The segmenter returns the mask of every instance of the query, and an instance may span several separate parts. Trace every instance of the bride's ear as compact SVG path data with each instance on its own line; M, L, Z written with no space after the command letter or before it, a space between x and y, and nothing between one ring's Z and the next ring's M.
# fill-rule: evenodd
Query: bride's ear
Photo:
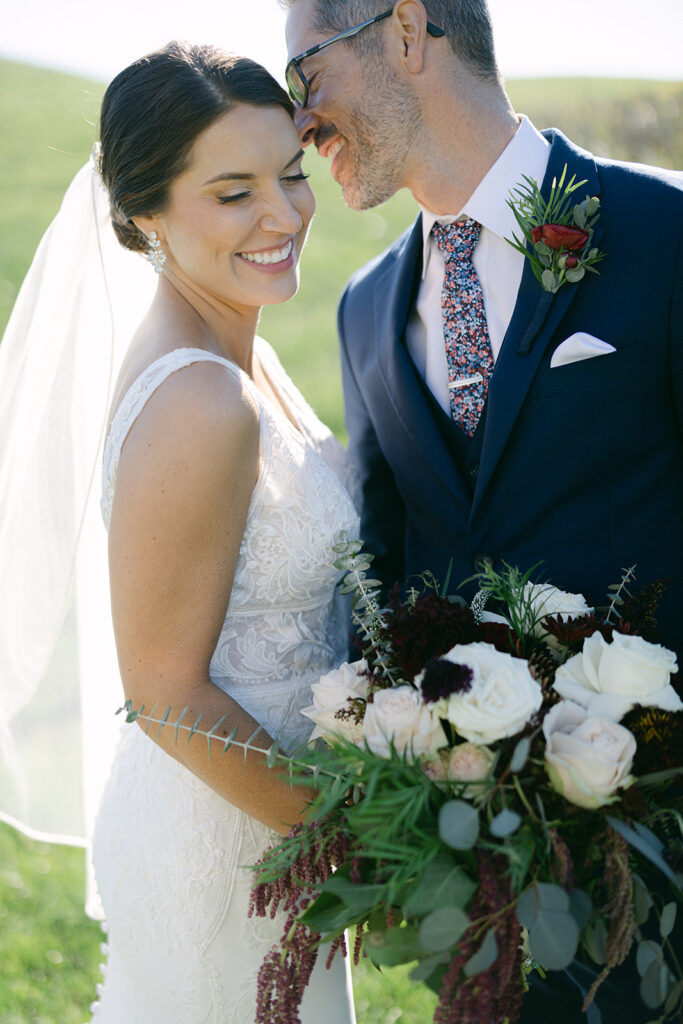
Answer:
M152 232L156 230L157 236L161 237L158 219L157 217L143 215L132 218L132 223L144 234L147 239L149 239Z

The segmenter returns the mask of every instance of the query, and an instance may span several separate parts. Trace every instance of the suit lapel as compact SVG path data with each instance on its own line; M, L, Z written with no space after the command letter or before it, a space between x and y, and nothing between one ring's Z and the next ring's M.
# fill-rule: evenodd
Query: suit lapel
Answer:
M545 292L534 276L529 260L525 258L525 264L515 307L490 381L482 455L472 509L473 516L501 457L550 339L583 283L573 284L566 283L555 293ZM569 176L576 174L578 180L587 179L579 195L599 195L599 181L595 164L590 154L574 148L562 134L553 130L544 133L552 144L542 190L544 197L549 194L553 178L559 178L566 163ZM592 242L597 245L602 232L596 228Z
M404 339L407 320L413 304L422 264L422 222L419 216L412 230L407 236L403 250L397 256L397 263L387 268L383 277L377 281L375 293L375 331L377 360L388 399L395 414L424 462L431 465L443 483L463 506L469 506L469 494L460 470L442 435L425 392L425 386L408 352Z

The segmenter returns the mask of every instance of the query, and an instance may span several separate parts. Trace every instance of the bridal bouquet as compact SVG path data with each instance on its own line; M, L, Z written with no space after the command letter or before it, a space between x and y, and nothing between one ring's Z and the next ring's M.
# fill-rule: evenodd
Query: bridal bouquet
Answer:
M624 961L635 941L642 999L656 1020L678 1019L683 1009L683 978L672 937L683 880L683 712L675 654L656 644L654 613L662 585L654 584L634 598L629 592L633 569L612 588L608 608L592 610L580 595L567 594L507 566L501 574L488 567L477 577L480 589L471 607L444 595L432 579L380 610L378 584L367 577L371 562L358 543L342 541L336 549L364 651L362 661L332 671L313 686L313 705L303 711L313 722L312 745L295 760L308 784L313 771L319 792L308 819L270 849L256 868L250 913L263 916L285 910L284 936L260 969L258 1024L296 1024L299 1004L322 941L330 943L328 961L343 944L345 930L355 930L353 956L365 955L378 967L415 962L411 977L438 992L435 1024L516 1022L530 971L562 971L580 951L596 965L597 978L586 998L587 1006L609 971Z

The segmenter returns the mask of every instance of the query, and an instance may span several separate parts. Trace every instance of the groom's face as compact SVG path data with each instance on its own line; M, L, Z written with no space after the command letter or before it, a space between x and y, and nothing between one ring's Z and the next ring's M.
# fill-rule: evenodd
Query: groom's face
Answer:
M295 119L302 145L315 144L321 155L330 159L332 176L341 185L346 205L358 210L373 207L387 200L403 185L406 157L417 128L419 113L414 97L384 60L382 52L364 60L364 51L341 39L302 61L301 68L309 84L309 94L306 106L297 108ZM288 14L286 30L289 60L334 35L332 31L326 33L314 27L315 0L295 0ZM383 21L363 31L381 33L386 29Z

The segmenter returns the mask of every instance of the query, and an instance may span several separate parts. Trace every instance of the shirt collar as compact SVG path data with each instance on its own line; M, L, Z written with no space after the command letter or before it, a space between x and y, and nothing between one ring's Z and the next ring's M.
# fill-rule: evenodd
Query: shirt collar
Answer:
M452 215L437 215L422 206L423 256L423 279L426 273L432 245L431 230L435 222L448 223L466 216L472 218L501 238L511 237L518 227L515 217L507 202L512 189L523 182L524 174L542 183L548 160L550 145L525 115L521 115L520 124L514 136L481 181L459 212Z

